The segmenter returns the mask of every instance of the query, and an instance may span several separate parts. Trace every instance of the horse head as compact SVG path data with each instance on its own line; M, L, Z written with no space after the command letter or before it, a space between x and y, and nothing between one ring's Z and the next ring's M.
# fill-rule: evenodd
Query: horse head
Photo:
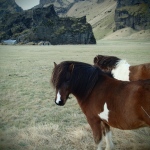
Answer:
M52 83L56 90L55 102L56 104L61 106L65 105L66 102L69 97L70 92L71 94L70 84L71 76L74 66L75 65L71 64L67 67L63 67L63 65L62 64L58 64L54 63L54 67L52 79L51 78Z
M95 66L99 67L102 71L106 73L110 73L116 66L118 62L119 60L120 62L120 59L114 56L99 55L98 55L94 57L93 62Z

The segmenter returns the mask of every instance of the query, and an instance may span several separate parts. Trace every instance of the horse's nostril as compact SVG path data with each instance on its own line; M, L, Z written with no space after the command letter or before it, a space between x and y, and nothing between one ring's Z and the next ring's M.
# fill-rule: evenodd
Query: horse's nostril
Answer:
M56 104L60 106L63 106L64 104L65 103L61 100L59 101L55 101Z
M64 106L64 102L63 104L62 100L59 104L60 106Z

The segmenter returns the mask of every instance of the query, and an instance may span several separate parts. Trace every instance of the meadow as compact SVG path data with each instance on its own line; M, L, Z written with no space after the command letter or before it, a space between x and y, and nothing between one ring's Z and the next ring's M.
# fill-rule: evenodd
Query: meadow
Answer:
M120 58L125 59L132 65L150 62L150 41L111 41L99 40L96 45L69 45L47 46L30 46L22 45L10 46L0 45L0 149L3 150L92 150L97 149L93 139L91 130L84 115L81 111L79 106L72 94L70 99L69 99L64 107L57 106L54 102L55 92L50 82L51 73L54 65L53 62L58 63L62 61L69 60L80 61L93 64L93 58L99 54L116 56ZM115 150L150 150L150 128L143 128L135 130L131 130L125 131L112 128L113 143L115 144ZM103 147L105 147L105 142L103 142Z

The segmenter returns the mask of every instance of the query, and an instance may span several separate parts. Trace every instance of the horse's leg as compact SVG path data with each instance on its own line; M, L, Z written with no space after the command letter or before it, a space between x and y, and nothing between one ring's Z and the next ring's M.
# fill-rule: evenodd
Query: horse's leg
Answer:
M102 142L102 140L101 140L98 145L98 146L97 150L102 150L101 146Z
M110 150L113 149L114 146L112 140L111 135L110 126L103 122L101 122L101 124L104 136L105 136L106 144L106 150Z
M98 149L96 150L102 150L101 146L102 140L102 135L101 124L101 120L100 119L96 117L97 118L93 118L91 119L87 118L88 122L92 129L93 133L94 140L97 145L98 143Z
M106 150L110 150L114 148L114 143L113 145L111 132L110 130L109 132L107 132L105 136L106 142Z

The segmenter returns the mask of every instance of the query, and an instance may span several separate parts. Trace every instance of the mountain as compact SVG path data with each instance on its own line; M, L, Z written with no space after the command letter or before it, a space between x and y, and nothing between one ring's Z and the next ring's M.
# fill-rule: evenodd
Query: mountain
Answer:
M51 4L53 4L58 15L62 17L74 17L76 18L86 16L87 22L91 24L93 31L94 35L97 40L102 38L107 35L113 32L113 30L115 27L114 17L115 13L116 4L116 0L66 0L40 0L40 4L35 7L35 8L40 7L45 7Z
M115 16L116 28L115 30L121 29L126 27L130 27L138 31L143 30L150 29L150 0L118 0L117 7L115 12Z
M134 30L135 32L138 31L150 29L150 1L148 0L62 0L40 0L40 4L34 7L31 12L37 9L43 9L50 6L52 3L57 14L62 21L62 19L72 18L72 20L75 20L75 18L85 18L84 16L86 16L86 23L87 25L89 23L92 27L91 31L92 30L97 41L98 40L104 38L111 34L120 29L126 28L130 28ZM4 15L6 16L3 18L7 18L7 16L11 16L10 14L14 12L23 12L21 8L14 3L14 0L1 0L0 3L0 18ZM0 25L1 31L0 36L7 37L9 37L4 34L2 26L5 26L2 21L1 19L0 21ZM17 29L17 32L21 31L28 28L29 27L25 28L26 24L19 29ZM13 26L12 32L16 30ZM64 29L68 29L65 24ZM38 24L40 23L35 23Z
M40 4L39 7L41 7L46 6L50 4L54 4L57 14L60 16L66 17L66 16L79 18L78 17L86 16L87 20L87 22L91 24L95 38L98 40L108 36L109 35L113 33L113 32L123 28L131 28L135 30L135 32L137 31L150 29L150 0L66 0L40 0Z
M3 24L0 24L0 40L9 39L9 38L14 39L18 40L17 41L22 43L35 42L37 43L41 41L49 41L52 45L63 44L94 44L97 42L96 41L93 34L91 25L86 22L86 17L76 18L70 18L68 17L64 18L60 18L56 13L53 5L49 5L48 7L44 7L33 9L32 9L18 13L18 12L3 16L0 20Z
M0 0L0 18L1 18L5 15L9 15L11 13L19 12L23 12L23 9L16 4L15 0Z
M67 0L40 0L39 8L40 7L45 7L52 4L55 6L55 9L58 15L61 16L61 14L65 14L77 1L78 0L65 1Z
M115 15L116 1L112 0L85 0L83 1L79 1L73 5L70 9L66 14L66 16L76 17L80 17L86 15L87 21L87 22L91 24L95 38L98 40L101 39L106 36L112 33L114 28L115 28L115 24L114 17Z

